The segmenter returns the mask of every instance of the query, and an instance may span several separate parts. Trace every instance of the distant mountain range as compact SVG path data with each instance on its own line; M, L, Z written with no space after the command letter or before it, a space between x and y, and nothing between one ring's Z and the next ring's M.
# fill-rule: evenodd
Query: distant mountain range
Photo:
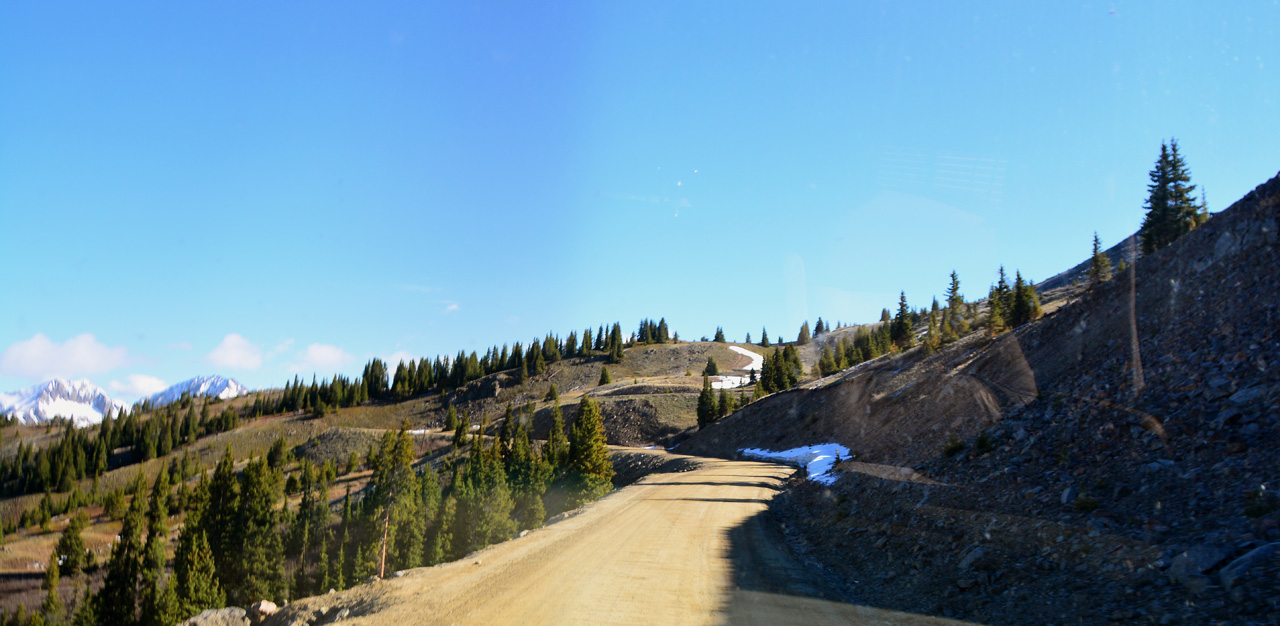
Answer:
M24 389L8 393L0 393L0 414L12 415L25 424L44 423L56 417L69 418L79 427L99 423L108 410L117 414L128 412L129 406L122 401L113 399L100 387L87 380L70 381L58 378ZM144 399L155 407L177 401L187 392L193 397L206 396L227 400L248 393L249 389L235 380L216 375L196 377L176 384Z
M123 401L114 400L101 388L86 380L70 381L58 378L28 388L9 393L0 393L0 412L15 416L21 423L30 424L43 423L59 416L73 420L76 425L83 426L100 422L105 412L112 411L116 413L127 412L127 406Z
M183 393L188 393L193 397L205 396L228 400L248 393L249 389L235 380L214 375L212 376L199 376L173 385L161 392L152 395L144 399L155 406L159 406L180 400Z

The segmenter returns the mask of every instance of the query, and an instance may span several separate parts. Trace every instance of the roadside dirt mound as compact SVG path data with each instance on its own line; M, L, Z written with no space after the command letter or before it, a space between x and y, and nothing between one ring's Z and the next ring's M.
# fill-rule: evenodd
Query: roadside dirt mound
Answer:
M1025 368L1010 369L997 364L1009 360L1012 349L1008 342L991 342L975 333L931 357L916 350L866 363L831 378L813 389L795 389L769 396L704 429L680 445L679 452L734 458L743 447L761 447L778 450L825 442L845 444L860 460L906 466L935 456L950 435L967 436L999 419L1003 403L1024 403L1035 396L1034 382Z
M877 605L996 623L1269 623L1280 610L1280 504L1273 492L1280 473L1280 278L1280 182L1279 178L1269 181L1203 226L1052 315L984 345L959 345L929 359L889 361L817 391L785 394L739 422L743 430L766 442L781 421L810 437L831 437L865 453L859 460L899 462L938 485L855 471L851 463L838 468L847 474L831 487L799 482L783 501L780 514L814 547L814 554ZM729 449L746 436L708 429L679 449ZM900 454L884 447L895 434L886 421L922 420L897 426L897 434L913 435ZM837 405L851 427L841 429L822 408Z
M660 415L658 410L648 399L632 399L614 400L601 398L599 402L606 436L606 442L610 445L640 447L662 444L683 433L686 429L668 422ZM552 420L550 407L536 412L531 431L533 438L545 440L550 432ZM577 415L578 409L576 402L561 407L562 415L567 427L571 427Z

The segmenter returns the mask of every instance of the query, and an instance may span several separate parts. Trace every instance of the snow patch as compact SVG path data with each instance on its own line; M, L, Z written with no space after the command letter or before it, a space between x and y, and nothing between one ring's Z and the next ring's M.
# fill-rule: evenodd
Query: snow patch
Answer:
M838 444L828 443L796 448L778 452L752 448L746 448L739 450L743 455L749 458L784 462L798 464L806 468L809 479L824 484L832 484L836 478L831 473L837 455L843 460L851 459L849 448Z
M750 375L746 376L727 375L723 376L713 377L712 384L712 389L729 389L744 386L750 383ZM752 351L736 346L729 346L729 349L737 353L748 357L752 360L747 366L741 369L748 372L754 371L758 374L762 370L763 362L763 356Z

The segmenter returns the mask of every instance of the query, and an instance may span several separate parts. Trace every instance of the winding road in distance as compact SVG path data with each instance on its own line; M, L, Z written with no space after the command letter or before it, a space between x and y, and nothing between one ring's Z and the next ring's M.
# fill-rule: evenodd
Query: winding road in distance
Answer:
M404 626L427 624L956 624L962 623L844 603L828 586L793 557L766 506L793 468L775 464L696 458L693 471L653 474L581 510L577 515L449 564L406 571L403 575L338 593L299 600L272 617L267 624L328 623L343 609L350 610L341 623Z

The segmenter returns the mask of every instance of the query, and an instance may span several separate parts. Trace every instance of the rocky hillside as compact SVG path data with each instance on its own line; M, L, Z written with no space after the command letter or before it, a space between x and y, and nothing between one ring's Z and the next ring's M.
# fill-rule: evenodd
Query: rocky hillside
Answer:
M866 364L815 388L778 394L702 432L680 447L680 452L730 455L745 445L779 448L830 440L850 446L860 457L839 467L845 475L832 487L799 481L783 498L781 513L793 533L812 547L812 555L845 580L856 598L877 606L998 623L1270 623L1280 611L1280 503L1274 493L1280 474L1280 278L1279 274L1280 184L1280 177L1265 183L1205 225L1046 318L991 341L974 335L929 358L917 352Z

